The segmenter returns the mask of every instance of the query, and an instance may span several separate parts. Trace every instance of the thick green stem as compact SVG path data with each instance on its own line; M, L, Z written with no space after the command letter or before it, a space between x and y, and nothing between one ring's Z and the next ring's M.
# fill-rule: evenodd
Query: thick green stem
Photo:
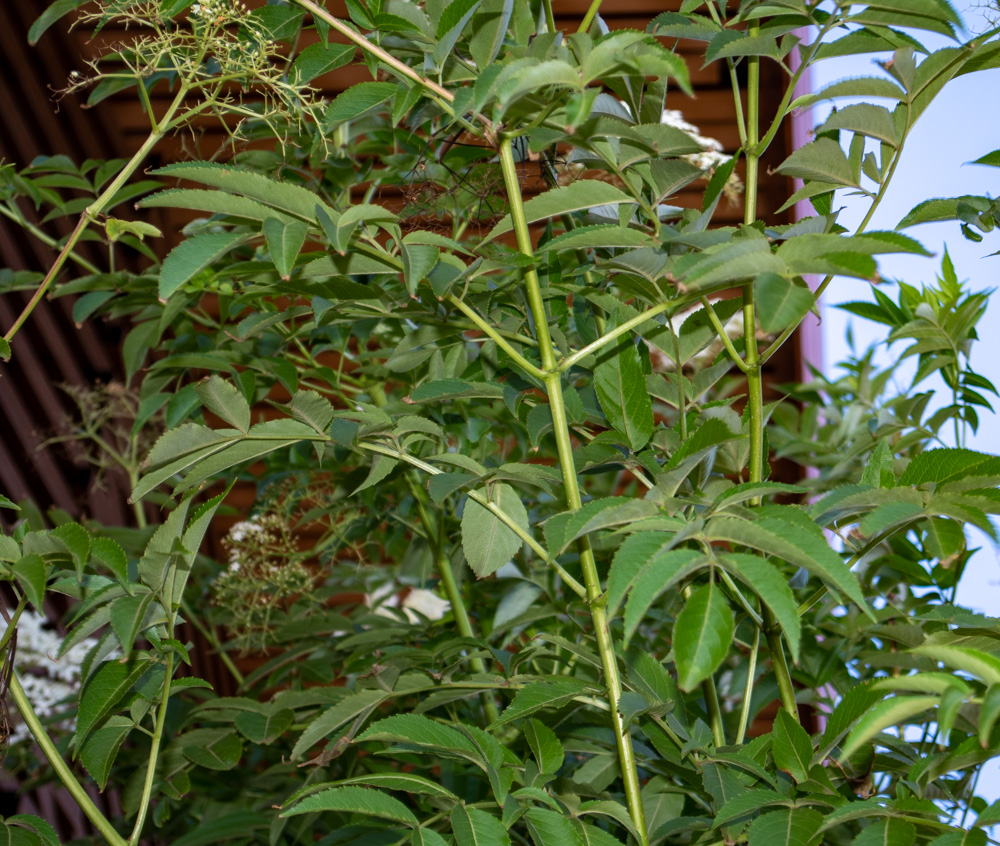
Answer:
M127 842L115 829L111 823L101 812L65 762L36 714L19 681L15 670L10 674L9 691L21 717L56 775L87 818L110 846L128 846Z
M714 745L718 748L725 746L725 739L722 715L717 689L713 676L702 682L701 687L712 732Z
M424 493L420 486L412 483L408 480L408 484L416 502L419 515L432 551L443 589L450 603L456 626L463 637L475 640L479 638L474 630L460 589L454 574L451 562L444 550L443 531L439 531L428 509ZM500 714L494 697L488 691L481 691L480 696L488 722L493 723L499 719ZM481 657L475 656L469 658L469 663L474 672L484 675L488 669Z
M173 654L169 653L166 658L165 676L161 700L154 727L142 795L133 829L128 841L128 846L136 846L139 842L148 812L155 780L155 775L159 752L166 721L173 668Z
M596 562L589 538L585 536L578 543L579 557L601 660L627 803L633 823L639 835L641 846L648 844L641 794L641 788L631 738L618 709L621 689L616 656L608 624ZM567 504L570 509L579 509L582 504L561 383L548 326L548 320L537 272L531 266L524 274L526 295L534 320L543 370L547 372L544 382L553 420L553 427ZM502 138L500 144L500 159L518 247L522 254L533 258L533 250L510 139Z
M5 335L7 342L13 338L47 292L69 257L73 254L74 248L91 221L104 212L112 202L115 196L128 181L145 160L155 146L164 136L174 115L181 105L188 90L187 86L181 85L177 94L162 118L140 147L115 178L90 206L83 211L75 227L45 277L20 315Z
M754 289L752 282L743 286L744 339L746 354L750 439L749 482L763 481L765 468L762 363L757 346ZM760 73L760 57L749 57L748 62L747 103L746 186L744 223L749 226L755 222L757 213L757 194L759 175ZM781 633L770 611L765 606L762 610L763 626L784 708L795 720L799 720L794 690L781 639ZM748 36L753 37L759 34L759 23L753 22L748 27ZM751 500L751 506L760 506L760 497Z
M600 9L603 0L592 0L578 28L578 32L587 32L590 28Z

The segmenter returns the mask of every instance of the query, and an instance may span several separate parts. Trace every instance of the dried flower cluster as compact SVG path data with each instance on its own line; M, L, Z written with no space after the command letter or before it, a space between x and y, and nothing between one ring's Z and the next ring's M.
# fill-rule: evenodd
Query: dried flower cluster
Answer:
M229 560L228 568L219 575L213 585L214 602L230 614L228 626L233 636L244 650L267 647L273 640L273 633L283 610L297 597L310 591L314 582L313 575L304 563L287 519L275 512L266 512L234 525L224 541Z

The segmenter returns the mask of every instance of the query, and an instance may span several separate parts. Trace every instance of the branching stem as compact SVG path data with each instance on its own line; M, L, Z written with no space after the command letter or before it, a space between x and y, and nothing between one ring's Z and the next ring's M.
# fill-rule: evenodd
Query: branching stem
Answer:
M593 551L588 536L578 541L578 551L602 666L628 808L642 846L648 844L639 777L630 735L618 709L621 689L616 656L602 599L602 591ZM582 505L560 376L549 331L547 315L537 272L530 265L524 274L525 294L534 319L542 367L546 374L544 381L553 420L553 427L567 504L570 509L578 509ZM500 159L518 248L522 254L533 258L533 250L510 138L500 138Z

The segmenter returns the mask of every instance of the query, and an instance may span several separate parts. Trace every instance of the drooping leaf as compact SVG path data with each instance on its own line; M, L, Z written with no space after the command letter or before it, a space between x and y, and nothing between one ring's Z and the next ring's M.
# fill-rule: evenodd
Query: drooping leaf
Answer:
M708 565L708 560L700 551L688 549L672 549L655 555L645 561L628 584L628 598L625 605L624 622L624 644L628 644L641 623L645 614L651 606L662 594L687 576ZM615 587L617 592L620 583L616 583ZM609 594L611 584L609 580Z
M633 451L639 451L649 440L655 428L651 399L646 389L645 379L638 350L630 338L626 335L601 356L594 370L594 385L601 407L612 426L626 437Z
M109 778L111 767L126 736L133 727L133 720L123 717L111 716L104 726L94 731L88 738L80 750L80 760L102 792L105 788Z
M529 833L535 846L581 846L577 833L571 822L569 817L550 809L534 807L528 810L525 815Z
M458 843L480 846L510 846L510 838L502 823L494 817L482 810L475 808L469 808L462 804L458 804L453 809L450 816L453 832Z
M275 217L269 217L263 221L263 229L269 254L283 280L288 280L293 272L296 260L306 239L307 227L305 223L298 221L283 221Z
M149 666L147 661L138 660L127 663L117 660L110 660L103 663L90 677L80 691L74 751L74 756L78 755L90 734L112 711L118 705Z
M841 746L839 756L840 760L847 760L859 749L886 728L909 720L938 704L939 696L895 696L872 705L868 711L855 725Z
M589 689L587 683L576 679L567 678L548 681L533 682L520 690L510 704L490 728L497 727L525 717L544 709L557 709Z
M835 184L843 186L859 187L846 155L838 143L828 138L820 138L795 150L776 170L786 176Z
M195 390L206 409L219 417L227 424L245 434L250 430L251 414L249 404L241 392L231 383L217 375L212 375L196 386Z
M819 527L810 521L806 522L797 521L794 527L777 518L765 517L752 522L723 517L712 518L705 531L712 538L750 546L803 567L843 592L871 617L872 612L869 608L855 576L829 546Z
M293 747L291 760L298 760L317 743L362 714L369 714L388 697L388 693L379 689L365 689L351 695L324 711L308 725Z
M718 556L718 562L730 572L750 587L771 611L785 636L794 661L798 664L801 639L801 624L796 601L786 578L771 564L762 558L742 553L726 553Z
M733 613L720 588L713 581L696 589L686 601L674 624L673 637L673 646L679 686L686 692L690 692L715 671L728 653L734 631Z
M523 542L519 536L505 524L497 514L470 498L466 503L461 522L462 544L469 565L479 578L490 575L510 560L520 549ZM520 497L512 487L502 482L480 491L481 495L525 531L529 529L528 516Z
M796 284L785 277L772 273L765 273L759 277L755 283L755 291L757 302L757 314L762 328L769 332L776 332L797 324L814 305L815 299L808 287Z
M772 734L772 752L776 767L790 774L798 784L808 780L813 753L812 744L807 732L782 708L776 717Z
M916 831L912 822L894 817L876 820L864 829L853 841L853 846L911 846L915 841Z

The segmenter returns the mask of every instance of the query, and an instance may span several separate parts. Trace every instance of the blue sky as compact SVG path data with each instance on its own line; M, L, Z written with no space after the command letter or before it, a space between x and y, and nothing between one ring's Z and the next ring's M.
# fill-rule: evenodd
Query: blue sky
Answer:
M954 79L919 121L908 143L891 187L869 228L891 230L916 203L932 197L1000 193L1000 169L964 164L1000 147L1000 69ZM986 257L1000 248L1000 232L989 233L980 245L964 239L955 223L917 226L907 231L935 253L934 257L887 256L879 263L882 278L897 278L914 285L933 281L939 271L942 254L946 245L958 275L973 290L1000 288L1000 256ZM826 371L849 354L845 336L849 322L859 348L882 336L878 327L832 307L835 303L872 298L868 283L838 278L828 289L821 313ZM972 531L971 543L982 548L968 567L957 598L961 604L1000 617L1000 558L985 536ZM1000 293L996 294L980 326L980 341L973 351L972 366L1000 386ZM872 55L823 61L813 68L812 86L815 90L844 77L877 74ZM1000 417L983 413L979 432L967 445L983 452L1000 453ZM838 196L834 207L843 206L840 221L851 228L857 224L867 209L867 200ZM1000 766L995 759L981 778L979 792L991 800L1000 799ZM955 2L973 33L983 30L986 24L980 2ZM915 34L930 49L948 45L946 39L926 33ZM821 106L813 109L813 124L824 119L829 109Z

